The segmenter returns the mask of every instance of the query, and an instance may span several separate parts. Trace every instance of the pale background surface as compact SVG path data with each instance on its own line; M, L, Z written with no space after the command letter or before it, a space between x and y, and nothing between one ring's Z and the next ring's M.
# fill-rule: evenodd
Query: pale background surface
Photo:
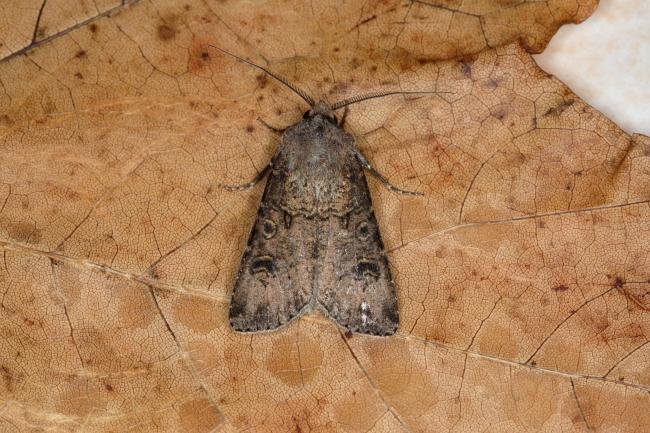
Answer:
M587 103L593 106L630 133L636 132L650 135L650 3L646 0L601 0L599 7L589 19L578 25L569 24L561 27L542 54L534 56L541 68L559 78Z

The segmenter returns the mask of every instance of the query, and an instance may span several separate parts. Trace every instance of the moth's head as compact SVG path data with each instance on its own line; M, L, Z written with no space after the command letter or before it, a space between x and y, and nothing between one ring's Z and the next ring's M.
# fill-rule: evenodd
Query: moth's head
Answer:
M319 101L313 105L310 109L303 114L303 119L313 119L320 118L326 121L335 125L338 125L338 120L336 116L330 106L330 105L323 101Z

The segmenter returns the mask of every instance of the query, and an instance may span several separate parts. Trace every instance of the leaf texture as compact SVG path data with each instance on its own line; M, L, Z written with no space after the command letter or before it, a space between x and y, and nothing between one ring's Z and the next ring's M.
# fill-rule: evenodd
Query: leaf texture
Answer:
M0 12L0 243L0 432L216 431L286 432L645 432L650 424L650 254L650 138L625 133L535 64L530 53L541 51L560 24L585 20L596 7L596 1L481 1L257 2L205 1L59 2L49 0L20 9L9 6ZM228 323L229 295L264 186L233 193L216 185L245 183L267 164L279 138L256 119L280 128L297 122L306 108L301 100L270 79L209 47L212 43L272 68L314 95L330 102L365 92L402 89L441 92L370 100L350 107L347 124L367 158L396 185L424 192L422 197L396 195L371 178L368 183L399 297L400 327L394 337L346 336L325 317L310 314L278 332L246 335L233 332Z

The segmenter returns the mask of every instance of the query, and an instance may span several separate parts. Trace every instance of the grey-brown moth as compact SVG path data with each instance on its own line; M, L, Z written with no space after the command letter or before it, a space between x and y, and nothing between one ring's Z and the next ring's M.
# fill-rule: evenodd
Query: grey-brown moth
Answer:
M356 147L354 137L343 129L345 117L339 122L334 111L363 100L398 93L424 93L420 92L379 92L347 99L331 105L317 101L282 77L265 68L219 48L213 47L239 60L262 70L291 89L309 104L310 108L299 122L283 130L278 149L267 166L251 182L229 189L244 189L252 186L268 174L268 178L258 212L239 269L232 294L229 313L232 328L243 333L277 329L307 311L321 310L348 331L376 335L393 335L398 327L399 317L396 293L364 173L365 169L393 191L416 194L396 188L372 167Z

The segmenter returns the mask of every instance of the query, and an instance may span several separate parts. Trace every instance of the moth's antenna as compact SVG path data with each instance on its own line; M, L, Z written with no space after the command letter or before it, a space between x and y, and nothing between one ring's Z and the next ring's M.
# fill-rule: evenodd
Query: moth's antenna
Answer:
M366 100L376 98L392 95L399 94L450 94L453 92L444 92L422 91L380 91L376 92L372 92L367 94L354 96L347 99L342 100L336 103L331 106L331 110L336 110L347 106L356 103Z
M285 78L277 74L262 66L256 64L252 62L227 51L214 45L208 44L208 46L212 47L242 62L257 68L274 78L289 88L297 94L311 106L312 108L315 104L314 99L305 92L303 90L292 84Z

